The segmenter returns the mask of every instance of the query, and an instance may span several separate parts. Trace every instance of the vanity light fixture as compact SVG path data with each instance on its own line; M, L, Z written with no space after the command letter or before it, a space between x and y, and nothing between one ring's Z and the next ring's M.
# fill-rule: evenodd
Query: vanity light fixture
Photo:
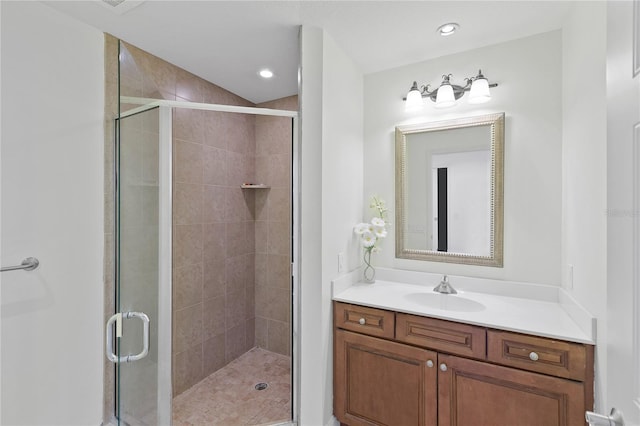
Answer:
M452 74L443 75L443 80L439 87L429 92L429 85L418 87L417 82L414 81L405 99L404 97L406 110L414 110L422 107L423 103L423 98L430 98L438 108L447 108L455 105L457 100L463 96L465 92L470 91L468 102L472 104L476 104L488 102L491 98L490 89L488 88L497 87L497 83L489 83L480 69L475 77L466 78L464 86L457 85L450 82L450 78Z

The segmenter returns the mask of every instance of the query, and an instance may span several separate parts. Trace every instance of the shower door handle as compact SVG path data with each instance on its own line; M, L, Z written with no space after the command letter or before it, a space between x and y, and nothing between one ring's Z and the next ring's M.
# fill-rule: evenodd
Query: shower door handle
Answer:
M149 326L150 320L146 314L139 312L127 312L125 313L117 313L110 317L106 325L106 355L108 360L114 363L131 362L139 360L147 356L149 351ZM113 332L112 327L115 322L116 328L115 333L118 338L122 337L122 319L139 318L143 323L143 348L141 352L135 355L132 354L123 356L118 356L114 353L113 346Z

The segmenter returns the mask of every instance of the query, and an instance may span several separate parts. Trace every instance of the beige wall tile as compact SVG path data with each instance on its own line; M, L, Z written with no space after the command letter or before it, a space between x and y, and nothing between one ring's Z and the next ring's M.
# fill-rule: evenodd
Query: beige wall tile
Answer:
M245 226L244 222L235 222L231 223L226 223L226 254L227 258L241 255L247 253L247 248L245 232Z
M255 222L251 220L244 222L245 226L246 244L245 252L249 253L254 253L255 249ZM249 269L253 271L253 268Z
M248 106L255 106L252 103L218 86L211 84L204 88L204 102L208 103L229 105Z
M176 72L175 67L158 58L149 55L148 60L144 62L143 68L145 69L145 75L149 75L159 92L163 94L163 99L175 99L176 89ZM171 97L165 96L167 95L171 95Z
M255 287L252 283L246 287L245 292L245 307L244 311L246 320L252 320L255 316Z
M227 310L226 305L226 296L221 296L215 298L204 300L203 321L203 340L208 340L213 338L218 335L223 334L226 330L226 314Z
M200 343L183 352L177 353L173 356L173 395L176 396L183 392L204 378L203 361L203 348L201 343Z
M262 317L256 316L255 321L255 345L262 348L267 348L268 332L268 320Z
M271 351L285 355L290 355L290 344L291 336L289 323L280 321L268 320L268 338L267 349Z
M239 255L241 256L228 257L226 260L226 275L227 279L226 284L226 294L235 293L245 290L246 282L248 278L248 272L247 255Z
M225 197L226 204L225 219L228 222L235 222L251 220L253 200L255 190L242 190L239 185L235 187L226 188Z
M251 318L246 320L245 325L245 343L247 350L252 348L256 346L255 341L256 341L255 332L255 318Z
M173 269L173 292L172 307L174 311L180 310L187 307L200 303L203 296L203 265L200 263Z
M270 287L260 286L256 286L255 292L256 301L255 308L256 316L280 321L287 322L289 317L289 312L291 304L291 297L290 292L286 289L281 289Z
M255 221L255 253L268 253L268 236L269 222L265 221Z
M268 253L271 254L290 255L290 224L286 222L268 222Z
M267 286L285 289L291 289L291 267L290 256L282 255L268 254L268 269Z
M287 153L292 151L292 123L290 118L286 117L274 117L260 116L256 118L256 155L269 155Z
M270 221L286 222L290 222L291 218L291 191L287 188L273 188L269 191L268 208L268 216Z
M231 114L217 111L204 111L204 124L205 138L204 142L206 146L218 148L226 151L228 147L227 129L231 126L226 118Z
M291 154L277 154L269 156L269 161L270 165L269 172L269 177L272 187L280 187L289 188L291 183L290 173L291 167Z
M255 274L255 281L254 279L255 286L264 286L268 285L269 257L266 253L255 253L255 269L254 267Z
M227 175L228 161L227 159L228 155L226 151L222 149L211 147L205 145L203 149L204 171L204 183L211 185L227 185Z
M227 363L233 360L239 356L243 353L248 349L246 344L245 337L245 322L227 331L226 336L226 348L225 360Z
M207 376L218 370L226 365L225 356L225 334L223 333L215 336L207 340L203 343L204 363L204 375Z
M253 216L253 220L262 221L268 220L268 201L269 197L270 189L263 189L254 191L255 195ZM260 183L258 178L256 179L257 183Z
M204 262L204 278L203 299L208 299L220 296L224 296L226 289L226 262L223 258L218 260L209 260Z
M167 92L171 94L175 94L176 67L134 46L123 42L122 44L132 57L143 76L150 79L155 85L159 91Z
M174 198L173 219L174 224L180 225L199 224L203 223L203 186L199 184L195 184L175 183L173 189Z
M198 224L196 225L178 225L174 226L173 239L174 237L173 248L173 264L174 268L200 263L203 261L203 225Z
M259 104L256 106L263 108L280 109L292 111L298 111L298 95L293 95L288 97L278 99L266 102Z
M245 311L245 289L243 288L238 291L227 293L226 298L227 303L226 306L226 326L227 332L240 324L244 324L246 316ZM244 343L244 333L242 337Z
M176 183L173 187L173 194L174 198L173 203L173 223L177 225L193 225L202 223L203 197L203 190L202 185L183 183Z
M257 183L262 183L266 185L272 186L272 183L270 175L270 168L271 166L268 155L255 156L255 178Z
M220 186L205 185L203 189L204 193L203 220L204 223L217 223L225 221L225 215L227 203L226 192L227 194L227 188Z
M186 141L174 139L174 182L201 184L203 181L203 149L202 145Z
M188 101L201 103L205 99L203 94L205 85L207 84L204 80L182 69L177 69L176 74L176 96Z
M197 304L174 312L173 321L173 349L175 353L183 352L196 345L202 343L203 315L203 303Z
M173 134L175 138L182 140L200 144L204 144L204 115L203 111L177 108L173 110ZM177 100L181 100L179 97Z
M228 244L227 242L229 238L228 233L228 224L222 223L212 223L203 225L204 238L203 255L204 263L224 261L228 254ZM233 233L230 237L234 237Z
M247 171L249 164L244 155L240 153L228 151L227 154L227 185L233 187L238 187L244 183L250 183L254 180L252 171Z

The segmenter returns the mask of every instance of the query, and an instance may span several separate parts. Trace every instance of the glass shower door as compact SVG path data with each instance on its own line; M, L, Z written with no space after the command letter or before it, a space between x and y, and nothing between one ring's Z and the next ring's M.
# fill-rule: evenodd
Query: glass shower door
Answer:
M156 107L121 117L117 122L116 179L116 313L111 317L107 335L108 357L115 363L116 388L115 413L118 423L132 426L153 425L169 425L171 421L171 367L170 268L171 260L170 239L171 235L170 216L170 151L166 146L170 133L170 111Z

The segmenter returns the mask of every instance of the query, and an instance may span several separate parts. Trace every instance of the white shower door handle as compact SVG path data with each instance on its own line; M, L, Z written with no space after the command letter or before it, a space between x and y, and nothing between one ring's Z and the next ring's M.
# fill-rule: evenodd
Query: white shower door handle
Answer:
M114 363L131 362L139 360L147 356L149 351L149 325L150 321L147 315L141 312L127 312L125 313L117 313L110 317L106 325L106 355L109 361ZM143 324L143 348L141 352L135 355L118 356L114 353L113 342L113 333L112 327L115 321L116 326L115 337L122 337L122 319L138 318L142 320Z

